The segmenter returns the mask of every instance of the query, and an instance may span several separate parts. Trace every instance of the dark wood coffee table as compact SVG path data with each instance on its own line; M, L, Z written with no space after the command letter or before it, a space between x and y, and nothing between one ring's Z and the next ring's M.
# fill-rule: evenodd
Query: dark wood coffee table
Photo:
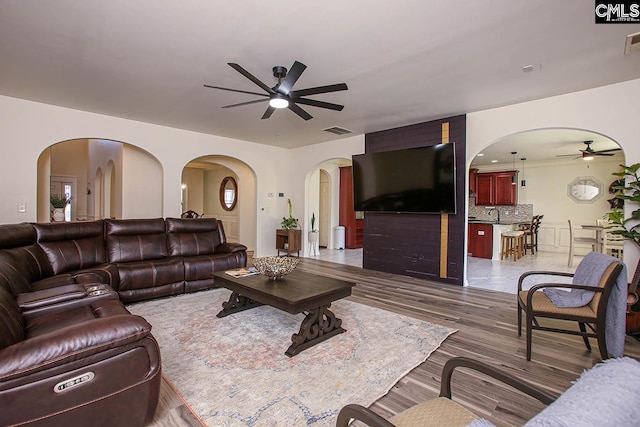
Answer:
M215 283L233 291L228 301L222 304L223 308L216 316L221 317L262 305L268 305L292 314L306 313L306 317L302 322L298 333L292 335L292 343L285 353L289 358L308 348L345 331L341 326L343 321L337 318L333 312L329 310L332 302L350 296L354 283L295 270L282 279L272 280L261 274L237 278L223 272L214 273Z

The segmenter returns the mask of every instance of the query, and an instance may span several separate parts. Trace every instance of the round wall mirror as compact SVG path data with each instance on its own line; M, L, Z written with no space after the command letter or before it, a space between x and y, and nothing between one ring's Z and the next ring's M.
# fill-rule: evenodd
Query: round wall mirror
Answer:
M228 176L223 179L220 186L219 196L221 205L224 210L229 211L233 210L235 208L237 201L237 183L233 177Z

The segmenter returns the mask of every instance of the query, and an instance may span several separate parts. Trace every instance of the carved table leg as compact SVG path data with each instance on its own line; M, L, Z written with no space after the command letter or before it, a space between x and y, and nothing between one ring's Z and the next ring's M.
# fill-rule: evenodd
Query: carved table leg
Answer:
M236 292L232 292L231 296L227 302L223 302L222 305L223 309L216 315L219 318L235 313L263 305L263 304L241 295Z
M289 357L294 356L302 351L315 345L335 335L345 332L346 330L341 327L342 320L337 318L333 312L328 309L332 304L328 304L309 311L302 323L298 333L292 335L292 343L285 353Z

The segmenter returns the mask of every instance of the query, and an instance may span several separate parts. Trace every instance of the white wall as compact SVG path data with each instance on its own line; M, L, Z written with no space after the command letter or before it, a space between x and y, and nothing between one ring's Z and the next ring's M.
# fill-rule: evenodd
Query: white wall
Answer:
M467 168L472 159L483 149L499 139L512 134L528 130L551 128L573 128L590 130L607 136L623 147L626 164L640 162L640 148L638 126L640 115L640 79L594 89L473 113L467 114ZM625 262L632 270L640 257L640 248L628 240L625 244ZM579 206L573 212L579 216ZM631 210L627 203L626 209Z
M0 223L13 223L36 220L37 161L42 151L54 143L79 138L91 138L108 139L124 142L141 148L157 158L163 168L163 183L147 183L142 176L140 183L153 184L154 189L162 188L162 211L142 214L179 217L180 213L181 174L185 165L194 158L211 155L219 155L239 158L254 171L257 190L250 205L271 208L252 212L245 217L241 216L240 230L253 230L256 243L256 253L275 254L275 229L287 210L267 197L267 193L281 191L289 194L293 176L289 171L291 156L289 150L254 143L171 128L33 102L0 95L0 128L2 132L2 155L0 159L0 181L13 184L2 188L4 204L0 204ZM25 203L28 210L24 213L17 213L17 204ZM134 208L123 206L123 218ZM137 203L134 199L125 203ZM304 183L304 173L300 181Z
M322 167L329 175L331 180L331 211L330 230L338 225L339 213L339 166L346 162L350 164L352 154L364 154L364 135L357 135L345 139L291 149L293 160L290 165L293 188L291 195L284 198L284 204L289 196L294 204L294 216L302 220L303 232L303 254L308 255L308 231L310 231L310 218L313 211L318 212L318 180L316 172ZM329 240L332 248L332 231ZM312 188L312 191L304 191Z
M91 139L88 143L88 187L92 190L92 194L87 198L90 206L88 209L88 215L96 219L100 218L100 212L96 212L96 197L100 197L103 190L95 187L101 183L95 183L95 177L98 170L100 170L104 173L108 168L109 162L113 162L117 180L122 183L122 177L117 178L122 172L123 144L116 141L96 139ZM112 189L112 191L117 191L121 189ZM109 216L107 211L104 216ZM120 191L117 196L121 197ZM98 199L98 206L100 202Z
M122 161L122 172L115 175L123 177L121 185L116 181L116 191L122 191L121 218L158 218L163 217L162 201L164 195L162 182L163 170L162 165L144 151L127 143L123 146ZM171 187L173 192L178 193L178 212L180 209L180 197L181 185Z
M239 159L250 170L244 178L233 165L229 166L240 179L255 179L255 190L250 201L240 200L243 204L240 220L240 232L254 233L256 256L275 254L275 230L287 212L286 200L291 197L297 215L306 222L310 214L305 200L309 174L327 160L339 158L350 159L351 155L364 153L364 134L290 150L212 135L209 135L0 96L0 128L2 132L2 155L0 159L0 181L8 184L0 192L4 203L0 205L0 224L36 220L37 161L42 151L54 143L79 138L99 138L125 142L141 148L157 158L162 168L163 184L152 183L162 193L162 208L159 216L180 216L181 171L191 160L204 156L216 155ZM587 129L607 135L623 147L627 163L640 162L640 148L637 123L640 116L640 79L591 90L467 114L467 162L485 147L505 136L527 130L555 127ZM337 219L338 180L332 174L332 204ZM624 256L630 266L636 265L628 255L634 254L637 261L638 249L627 243ZM17 204L27 204L26 213L17 213ZM123 205L123 216L130 211ZM286 194L283 198L276 197L279 192ZM242 234L239 241L246 241Z

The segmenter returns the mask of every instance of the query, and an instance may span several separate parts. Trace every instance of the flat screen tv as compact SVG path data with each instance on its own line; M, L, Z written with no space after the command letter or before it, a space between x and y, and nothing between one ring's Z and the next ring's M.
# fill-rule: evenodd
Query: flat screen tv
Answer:
M456 213L455 147L453 143L424 147L362 154L352 156L353 170L354 211L410 213Z

